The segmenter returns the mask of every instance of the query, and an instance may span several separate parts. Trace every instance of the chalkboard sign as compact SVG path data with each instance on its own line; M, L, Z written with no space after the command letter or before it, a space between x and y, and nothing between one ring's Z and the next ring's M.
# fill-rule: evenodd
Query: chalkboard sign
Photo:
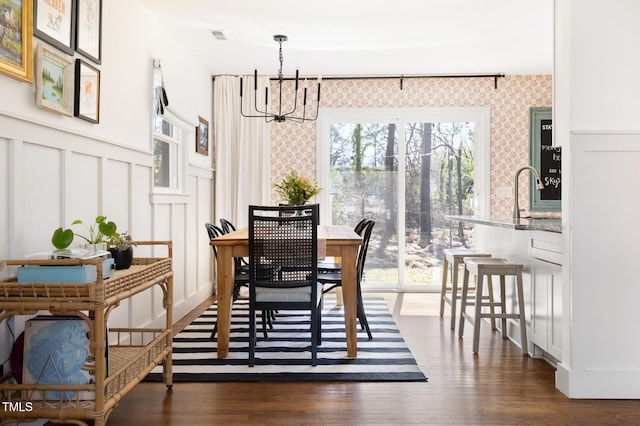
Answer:
M561 211L561 147L553 146L552 141L553 126L552 121L552 108L531 108L530 113L530 164L539 171L545 189L539 191L534 187L535 182L531 179L530 192L530 211Z

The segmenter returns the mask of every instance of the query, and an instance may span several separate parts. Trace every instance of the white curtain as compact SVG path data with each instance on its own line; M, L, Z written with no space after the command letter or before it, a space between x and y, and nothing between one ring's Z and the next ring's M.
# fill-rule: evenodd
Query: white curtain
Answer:
M242 117L240 113L240 78L232 76L219 76L214 79L214 132L216 148L215 219L225 218L239 227L248 225L248 204L270 205L270 147L269 124L263 119ZM244 76L243 80L244 84L243 97L243 112L248 116L254 109L253 77ZM258 77L258 105L264 105L264 99L260 99L260 93L264 98L264 90L259 90L269 84L268 77Z

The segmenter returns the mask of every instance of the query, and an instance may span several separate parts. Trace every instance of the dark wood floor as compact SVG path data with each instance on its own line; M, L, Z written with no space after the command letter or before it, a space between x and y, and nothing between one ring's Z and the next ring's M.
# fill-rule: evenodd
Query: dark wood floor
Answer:
M489 327L482 329L480 353L475 357L471 350L471 338L460 339L449 328L449 318L440 319L437 314L437 295L427 294L406 295L402 310L396 319L403 335L419 364L429 378L429 383L176 383L170 392L161 383L141 383L123 399L109 417L108 425L219 425L234 424L269 425L341 424L356 425L475 425L520 424L543 425L640 425L640 400L570 400L554 387L554 368L544 361L522 356L518 348L491 331ZM387 294L387 300L393 309L395 296ZM179 326L189 322L191 318L185 318Z

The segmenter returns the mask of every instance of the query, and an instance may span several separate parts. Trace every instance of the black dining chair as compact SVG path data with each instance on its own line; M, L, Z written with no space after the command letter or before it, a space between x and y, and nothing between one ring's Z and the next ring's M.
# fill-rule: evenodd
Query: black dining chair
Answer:
M243 272L236 269L234 272L234 286L232 296L233 303L238 299L242 287L248 287L249 283L249 277L248 270ZM218 237L224 235L224 231L216 225L209 223L205 223L205 227L207 231L210 240ZM217 333L217 320L210 336L210 340L214 340ZM214 255L214 259L217 259L217 247L212 245Z
M356 227L356 231L362 238L363 242L359 248L356 267L357 315L362 329L366 330L369 340L372 340L372 334L367 320L362 297L361 285L366 257L369 243L371 235L375 222L369 219L360 222ZM325 285L323 292L324 294L342 285L342 277L341 272L318 273L318 281Z
M266 339L267 336L267 328L272 330L273 326L273 322L276 318L276 311L267 311L263 313L262 319L263 321L263 334ZM234 265L236 273L246 274L248 277L249 269L249 265L247 259L239 257L234 257ZM230 221L224 218L220 218L220 226L225 234L236 231L235 225Z
M249 206L249 357L249 367L255 366L256 338L256 310L310 310L311 350L311 363L314 367L317 363L317 347L321 342L322 285L317 281L318 221L318 204L301 206ZM311 210L311 215L299 215L298 211Z
M221 227L225 234L231 232L236 231L236 228L234 224L228 220L224 218L220 218L220 227Z
M236 231L235 225L230 221L224 218L220 218L220 227L225 234ZM246 259L239 257L234 258L236 271L241 271L248 274L248 263Z
M318 274L329 273L340 273L341 269L341 263L325 261L320 261L319 259L318 264ZM362 236L362 231L368 220L367 218L363 218L358 222L354 228L354 230L357 234Z

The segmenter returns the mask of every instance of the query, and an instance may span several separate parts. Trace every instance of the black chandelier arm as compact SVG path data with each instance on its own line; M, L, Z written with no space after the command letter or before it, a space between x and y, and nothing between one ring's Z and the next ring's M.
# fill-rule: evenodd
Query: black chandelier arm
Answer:
M263 114L268 114L268 87L265 87L265 107L264 111L259 110L257 106L257 88L256 88L254 96L254 108L256 112Z
M313 121L317 120L318 114L318 109L320 108L316 108L316 112L314 116L312 117L306 117L306 109L303 109L303 112L302 117L296 116L287 115L285 117L287 121L292 121L300 123L307 121Z
M243 109L243 104L242 100L243 96L243 77L240 77L240 82L241 114L242 116L252 118L260 118L270 113L267 112L268 108L267 109L268 99L268 87L265 87L265 111L260 111L257 106L257 70L255 70L254 77L254 108L256 112L263 115L248 115L244 114Z
M285 117L295 112L297 108L297 94L299 86L299 70L296 70L295 82L294 95L294 104L292 110L286 113L282 114L282 86L283 80L281 77L279 80L279 90L280 88L279 97L279 115ZM306 106L306 87L303 95L305 96L304 101Z
M254 71L254 108L256 112L266 115L269 114L268 109L268 101L269 97L268 90L268 86L265 87L265 107L264 111L259 110L257 106L257 99L258 73L256 68Z

